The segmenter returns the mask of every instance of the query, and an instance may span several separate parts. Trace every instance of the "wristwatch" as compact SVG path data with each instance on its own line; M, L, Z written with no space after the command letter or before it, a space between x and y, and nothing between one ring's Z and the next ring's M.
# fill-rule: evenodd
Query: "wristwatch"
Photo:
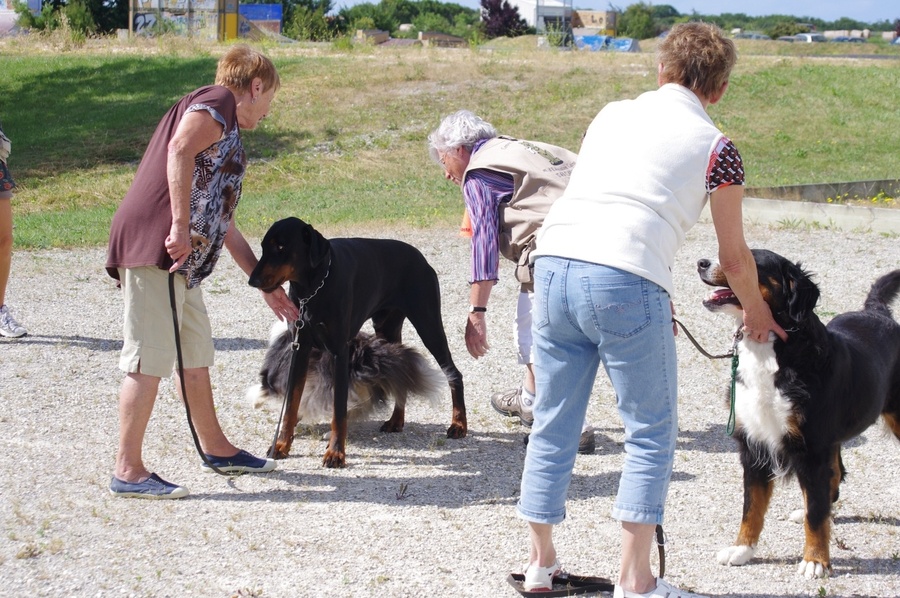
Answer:
M483 313L487 311L487 308L484 306L478 306L470 305L469 308L469 313Z

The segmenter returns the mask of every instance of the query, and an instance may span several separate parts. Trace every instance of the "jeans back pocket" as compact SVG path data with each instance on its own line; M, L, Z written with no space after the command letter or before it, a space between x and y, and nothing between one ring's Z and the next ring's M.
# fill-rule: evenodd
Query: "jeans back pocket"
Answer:
M650 308L648 302L648 280L635 276L630 280L619 282L606 278L582 277L581 282L584 299L589 306L593 322L597 330L624 338L630 337L648 326L651 321Z

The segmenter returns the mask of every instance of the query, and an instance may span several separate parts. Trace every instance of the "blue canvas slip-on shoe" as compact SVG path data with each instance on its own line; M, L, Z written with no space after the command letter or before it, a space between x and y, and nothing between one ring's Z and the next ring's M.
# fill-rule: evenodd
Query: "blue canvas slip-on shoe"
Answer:
M205 455L209 462L218 469L226 473L264 473L272 471L277 467L277 463L274 459L262 458L258 458L244 450L240 450L236 455L229 457L220 457L207 454ZM201 465L202 470L206 472L213 472L214 470L205 461Z
M132 483L123 481L115 477L112 478L109 488L110 493L116 496L122 497L152 499L176 499L186 497L190 493L186 488L167 482L154 473L153 473L144 481Z

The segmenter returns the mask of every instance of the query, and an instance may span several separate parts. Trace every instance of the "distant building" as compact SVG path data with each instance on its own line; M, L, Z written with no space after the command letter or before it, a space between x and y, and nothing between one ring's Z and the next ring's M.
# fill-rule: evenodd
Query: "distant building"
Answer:
M615 36L617 25L617 13L613 11L600 11L577 10L573 11L571 24L573 29L578 28L591 31L595 34L600 35Z
M573 10L572 0L509 0L511 5L517 8L520 16L526 21L527 25L542 33L547 31L548 27L552 30L570 30Z

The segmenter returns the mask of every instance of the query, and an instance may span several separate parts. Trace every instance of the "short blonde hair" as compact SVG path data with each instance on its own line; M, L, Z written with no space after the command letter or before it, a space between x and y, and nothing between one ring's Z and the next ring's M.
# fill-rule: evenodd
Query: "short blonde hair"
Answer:
M243 92L249 90L254 78L261 78L263 86L263 92L273 88L277 91L280 87L280 79L276 69L271 60L261 53L244 44L239 44L234 46L219 60L216 73L215 84L224 86L235 91Z
M729 79L731 71L737 60L737 52L733 41L725 36L722 30L714 24L698 22L692 22L673 25L666 38L658 45L658 61L662 66L662 83L677 83L707 98L714 96Z

